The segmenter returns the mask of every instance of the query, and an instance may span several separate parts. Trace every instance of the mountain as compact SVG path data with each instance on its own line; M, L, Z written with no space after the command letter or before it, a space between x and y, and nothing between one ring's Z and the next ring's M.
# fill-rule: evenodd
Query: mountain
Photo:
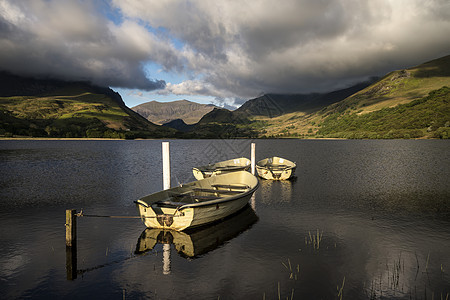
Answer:
M56 80L25 78L0 71L0 136L75 137L156 138L160 137L189 138L270 138L274 137L319 138L450 138L450 55L411 68L393 71L378 80L359 84L349 88L327 93L299 94L294 95L268 94L248 101L237 110L231 111L207 105L208 112L197 115L197 123L180 118L180 115L198 112L197 104L185 100L169 103L149 102L150 110L165 126L155 125L137 113L125 106L119 94L108 88L94 86L85 82L68 82Z
M166 102L161 102L153 101L145 103L132 107L132 109L150 121L156 124L164 124L176 119L182 119L187 124L193 124L198 122L204 115L213 110L215 106L211 104L201 104L185 100L178 100L180 101Z
M319 110L331 103L339 101L368 86L371 82L364 82L348 88L328 93L296 94L267 94L257 98L249 100L239 108L233 111L220 108L216 108L202 117L199 122L187 130L196 136L203 138L264 137L267 132L268 127L276 126L277 120L293 112L305 114ZM284 126L284 120L279 126Z
M248 101L238 109L232 112L225 110L214 110L204 116L191 132L201 137L217 137L221 138L236 137L253 137L265 138L269 137L332 138L450 138L450 55L407 69L394 71L379 79L359 84L349 88L329 93L298 94L294 95L268 94Z
M126 138L172 136L175 131L169 128L156 125L150 122L127 107L119 94L108 88L96 86L86 82L71 82L59 80L18 76L7 72L0 72L0 135L7 136L60 137L93 137Z
M370 86L349 97L343 101L332 106L327 111L350 112L356 110L363 110L359 113L367 113L387 107L392 107L401 104L409 103L413 100L422 98L428 95L431 91L439 89L444 86L450 86L450 55L407 69L398 70L391 72Z
M450 55L407 69L392 71L374 83L339 102L334 103L312 113L297 112L288 114L269 120L264 136L283 137L320 137L367 138L446 138L449 134L450 112L448 88L450 84Z
M365 88L374 82L376 78L374 78L369 81L357 84L348 88L343 89L327 93L295 94L266 94L260 97L248 101L235 111L252 116L265 116L271 118L294 112L298 112L311 113L321 109L326 106L343 100L348 97Z

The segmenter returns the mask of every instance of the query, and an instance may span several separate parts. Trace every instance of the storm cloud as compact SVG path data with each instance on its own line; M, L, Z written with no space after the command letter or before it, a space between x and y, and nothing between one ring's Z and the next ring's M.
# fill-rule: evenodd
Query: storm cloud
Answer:
M110 1L10 1L0 0L0 68L31 74L50 74L67 78L87 79L104 85L149 90L182 95L205 95L219 98L242 99L254 97L263 93L299 93L334 90L396 69L409 67L450 53L450 5L449 1L397 0L363 1L359 0L329 0L239 1L114 0ZM147 74L145 63L158 64L164 72L181 74L187 79L180 83L165 82L158 74ZM113 20L101 11L105 5L120 16Z
M0 69L11 71L20 74L57 77L62 79L79 80L88 80L101 85L135 88L150 90L164 88L165 81L148 79L142 67L143 62L149 60L170 60L174 56L170 44L162 42L140 25L135 22L127 20L117 25L98 13L94 4L86 1L45 1L41 0L25 1L6 1L0 0Z

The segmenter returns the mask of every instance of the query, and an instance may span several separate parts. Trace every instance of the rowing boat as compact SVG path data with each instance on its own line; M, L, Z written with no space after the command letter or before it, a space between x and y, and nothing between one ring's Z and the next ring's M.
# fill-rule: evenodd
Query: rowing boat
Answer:
M219 175L188 183L183 185L158 192L144 197L136 201L140 216L147 228L159 228L172 229L180 231L220 220L238 211L243 208L259 185L258 179L250 173L245 171L238 171Z
M240 157L242 158L237 158L206 165L204 166L194 167L193 170L194 177L198 180L213 176L219 175L221 174L239 171L248 171L250 167L251 162L248 158Z
M182 257L191 258L196 258L216 249L228 241L236 237L253 226L259 219L251 207L247 204L243 209L229 217L225 218L222 222L217 222L207 226L203 226L181 232L177 231L158 228L148 228L143 231L138 240L135 252L137 254L143 254L154 249L157 244L173 244L175 249Z
M257 162L256 167L257 172L260 177L264 179L281 180L286 180L291 178L294 174L296 168L296 164L289 160L283 158L277 157L269 157L271 158L266 158Z

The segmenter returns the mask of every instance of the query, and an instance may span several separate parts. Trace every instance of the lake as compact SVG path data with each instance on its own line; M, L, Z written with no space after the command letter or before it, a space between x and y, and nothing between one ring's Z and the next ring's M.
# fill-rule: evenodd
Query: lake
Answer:
M140 219L121 219L93 217L77 217L78 238L75 273L69 276L66 265L65 228L65 209L82 210L84 214L112 216L137 216L134 200L162 189L161 140L80 141L72 140L0 141L0 291L3 299L29 298L102 299L450 299L450 140L278 140L170 140L172 186L194 180L191 167L242 156L250 158L250 143L256 143L256 160L271 156L285 157L297 163L296 177L290 181L281 182L262 180L247 208L222 222L190 232L172 233L146 229Z

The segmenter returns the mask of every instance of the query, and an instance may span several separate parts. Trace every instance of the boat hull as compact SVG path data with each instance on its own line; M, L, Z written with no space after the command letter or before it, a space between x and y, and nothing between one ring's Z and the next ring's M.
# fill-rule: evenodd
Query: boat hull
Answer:
M181 187L174 188L156 193L142 198L137 201L137 206L140 215L146 227L153 228L171 229L180 231L185 229L199 226L217 221L237 212L245 206L254 192L258 187L259 183L257 178L248 172L242 171L217 176L189 183ZM171 198L171 194L184 195L192 201L176 202ZM196 191L201 191L201 195L195 195ZM219 185L223 189L218 189ZM229 187L224 190L223 187Z
M271 180L288 180L293 177L293 176L295 172L295 168L291 168L286 170L280 171L270 171L269 169L265 168L260 168L256 167L259 178L260 177L264 179Z

